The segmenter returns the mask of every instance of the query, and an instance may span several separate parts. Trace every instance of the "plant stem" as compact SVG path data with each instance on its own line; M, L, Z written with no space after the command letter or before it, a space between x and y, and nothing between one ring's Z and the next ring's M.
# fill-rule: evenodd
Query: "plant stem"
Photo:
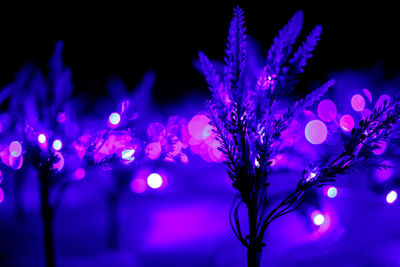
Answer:
M262 251L261 247L258 241L257 234L257 211L256 207L257 203L257 199L253 198L252 197L247 205L248 210L249 226L249 244L247 254L247 261L248 267L260 267Z
M45 249L46 265L48 267L54 267L55 265L54 249L52 224L53 214L50 204L49 193L49 188L50 174L41 172L40 175L41 175L40 179L41 187L41 210L43 221L43 225Z
M261 260L261 256L262 254L261 249L259 252L258 250L251 247L249 247L247 253L247 266L250 267L260 267Z

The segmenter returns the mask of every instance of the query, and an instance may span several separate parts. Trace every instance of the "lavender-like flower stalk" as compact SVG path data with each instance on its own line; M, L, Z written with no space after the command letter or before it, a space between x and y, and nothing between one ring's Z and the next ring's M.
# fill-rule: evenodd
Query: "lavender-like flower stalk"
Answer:
M264 235L271 222L280 217L295 210L301 203L304 192L313 187L318 187L335 180L336 175L358 170L362 167L373 166L380 168L387 168L373 157L372 150L376 149L379 141L390 139L393 126L400 117L399 97L394 98L378 109L369 117L360 122L359 126L351 132L351 136L343 148L343 152L336 156L330 155L310 166L305 172L294 191L275 207L268 210L268 177L272 170L272 158L280 151L281 134L300 113L320 99L336 81L330 80L304 98L293 105L281 115L277 115L276 104L281 95L292 90L296 83L297 75L303 72L307 59L311 57L322 30L321 26L315 27L297 51L293 52L293 47L302 27L303 14L298 11L294 16L275 38L269 51L266 65L255 80L248 74L246 68L246 39L243 12L238 6L234 11L234 17L230 25L225 60L225 70L222 76L219 75L211 62L203 52L199 53L200 62L213 98L207 102L209 117L215 129L221 150L225 157L225 164L234 188L238 190L238 194L234 199L230 212L230 223L235 235L247 249L248 266L260 266ZM247 208L249 229L246 235L243 230L239 218L239 209L243 203Z

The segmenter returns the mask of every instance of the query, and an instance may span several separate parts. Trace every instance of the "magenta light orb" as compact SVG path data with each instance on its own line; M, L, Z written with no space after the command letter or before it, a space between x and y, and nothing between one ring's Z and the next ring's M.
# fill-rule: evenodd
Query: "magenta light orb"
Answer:
M354 127L355 122L354 121L353 117L351 115L345 114L347 115L343 115L340 120L340 125L343 131L344 130L346 132L350 132Z
M14 141L10 143L9 148L10 155L13 157L18 157L20 156L22 152L22 148L21 144L17 141Z
M365 109L361 111L361 114L363 118L364 119L368 117L372 114L372 111L370 109L366 108Z
M325 124L325 123L320 120L312 120L306 125L305 130L305 135L307 139L310 143L315 145L322 144L326 140L328 132L327 128Z
M39 134L38 137L38 142L42 144L44 144L45 143L47 139L45 134L41 133L43 134Z
M109 123L114 126L118 125L120 122L121 118L119 113L115 112L114 112L110 114L109 119Z
M145 179L141 178L136 178L132 180L130 184L130 188L132 192L140 194L140 193L144 193L148 188L148 186Z
M63 145L61 140L60 139L55 139L57 140L54 140L53 144L53 148L56 152L57 151L61 150Z
M321 226L325 221L325 218L321 213L317 212L318 213L315 213L312 219L314 224L317 226Z
M57 172L61 171L63 169L65 160L64 159L63 155L59 152L57 150L54 154L55 157L58 158L58 161L53 163L53 169Z
M74 173L73 173L76 180L80 180L84 178L86 174L86 172L84 168L79 168L75 170Z
M327 99L322 101L318 104L318 115L321 120L325 122L329 122L335 120L335 119L337 115L337 108L335 104L332 100Z
M330 198L335 198L337 195L337 188L333 186L331 186L327 191L327 196Z
M161 187L163 183L163 180L160 174L156 173L151 173L147 178L147 182L148 186L154 189L157 189Z
M372 102L372 96L371 92L367 89L364 89L362 90L365 95L370 103Z
M374 106L375 109L382 107L383 107L383 106L386 101L390 101L391 97L388 95L384 94L382 95L381 95L375 104L375 108Z
M191 136L196 139L199 140L203 140L208 137L211 133L212 127L209 127L209 123L210 121L208 117L200 114L195 116L189 121L188 126L188 130Z
M0 186L0 202L1 204L4 200L4 192L2 188Z
M353 96L351 100L351 104L352 108L356 111L360 111L364 110L365 106L365 101L364 97L359 94L357 94Z
M391 191L387 194L386 199L387 203L390 204L394 203L397 199L397 192L393 190Z

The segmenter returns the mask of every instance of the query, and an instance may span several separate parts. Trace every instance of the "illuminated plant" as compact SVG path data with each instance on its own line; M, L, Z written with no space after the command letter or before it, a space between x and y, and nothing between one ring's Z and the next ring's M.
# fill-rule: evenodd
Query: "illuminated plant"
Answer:
M303 99L298 101L282 114L277 113L277 103L280 96L291 91L296 83L296 76L301 73L317 43L322 30L321 26L315 27L296 51L291 51L302 28L302 12L297 12L291 20L279 33L268 52L267 64L256 78L247 73L246 40L243 12L238 6L234 11L234 17L230 25L226 53L224 72L221 79L213 65L203 52L199 53L202 69L212 93L212 98L208 103L209 117L215 129L221 150L225 156L225 164L228 168L228 174L232 181L232 186L239 191L234 199L230 212L231 226L237 238L247 249L247 258L248 266L260 266L264 235L272 221L295 210L300 204L304 194L308 189L321 186L334 180L337 175L359 170L363 167L375 166L379 168L389 167L376 160L372 151L378 147L377 143L390 138L393 126L400 117L399 96L387 101L353 129L345 142L342 151L337 155L328 155L308 167L304 172L304 176L298 183L293 192L272 208L267 208L267 201L269 183L268 178L272 170L272 158L280 151L281 134L300 113L320 99L335 82L329 81ZM247 235L242 231L238 210L243 203L247 208L249 229Z
M73 111L68 101L73 88L70 70L62 64L62 42L58 42L52 58L49 63L48 76L44 76L38 68L32 64L28 64L17 76L15 81L6 87L2 93L9 99L9 122L5 139L12 139L10 143L1 151L2 162L14 169L18 176L30 175L28 166L32 166L37 172L39 180L41 205L41 212L44 226L43 230L46 256L46 266L55 266L52 223L55 211L60 203L63 192L72 180L69 174L73 172L74 162L69 156L68 145L74 137L74 131L77 127L73 120Z

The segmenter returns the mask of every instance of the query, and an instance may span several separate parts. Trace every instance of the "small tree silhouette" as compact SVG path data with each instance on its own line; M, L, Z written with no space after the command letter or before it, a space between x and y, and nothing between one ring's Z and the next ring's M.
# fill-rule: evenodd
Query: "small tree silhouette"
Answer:
M298 101L281 115L276 114L276 104L280 95L291 91L296 83L296 76L301 73L317 43L322 30L322 26L316 26L295 53L291 52L302 27L302 12L297 12L294 16L275 38L269 51L266 65L258 77L252 77L246 70L246 39L243 12L238 6L234 11L234 17L230 24L223 77L222 80L210 60L200 51L199 55L202 68L213 97L207 104L209 115L220 144L220 149L225 155L225 164L228 168L227 172L232 181L232 186L239 191L232 204L229 217L232 229L239 240L247 249L247 262L249 267L260 266L264 235L272 221L295 210L301 203L304 193L311 188L318 187L335 180L335 176L368 167L389 168L374 157L373 150L379 147L377 143L391 137L393 126L400 117L399 96L387 101L354 128L346 141L342 150L338 155L328 155L308 167L292 193L267 212L268 178L272 170L272 157L279 153L281 134L298 114L320 99L334 83L332 79L303 99ZM243 233L238 213L240 206L244 203L247 209L249 228L247 235Z

